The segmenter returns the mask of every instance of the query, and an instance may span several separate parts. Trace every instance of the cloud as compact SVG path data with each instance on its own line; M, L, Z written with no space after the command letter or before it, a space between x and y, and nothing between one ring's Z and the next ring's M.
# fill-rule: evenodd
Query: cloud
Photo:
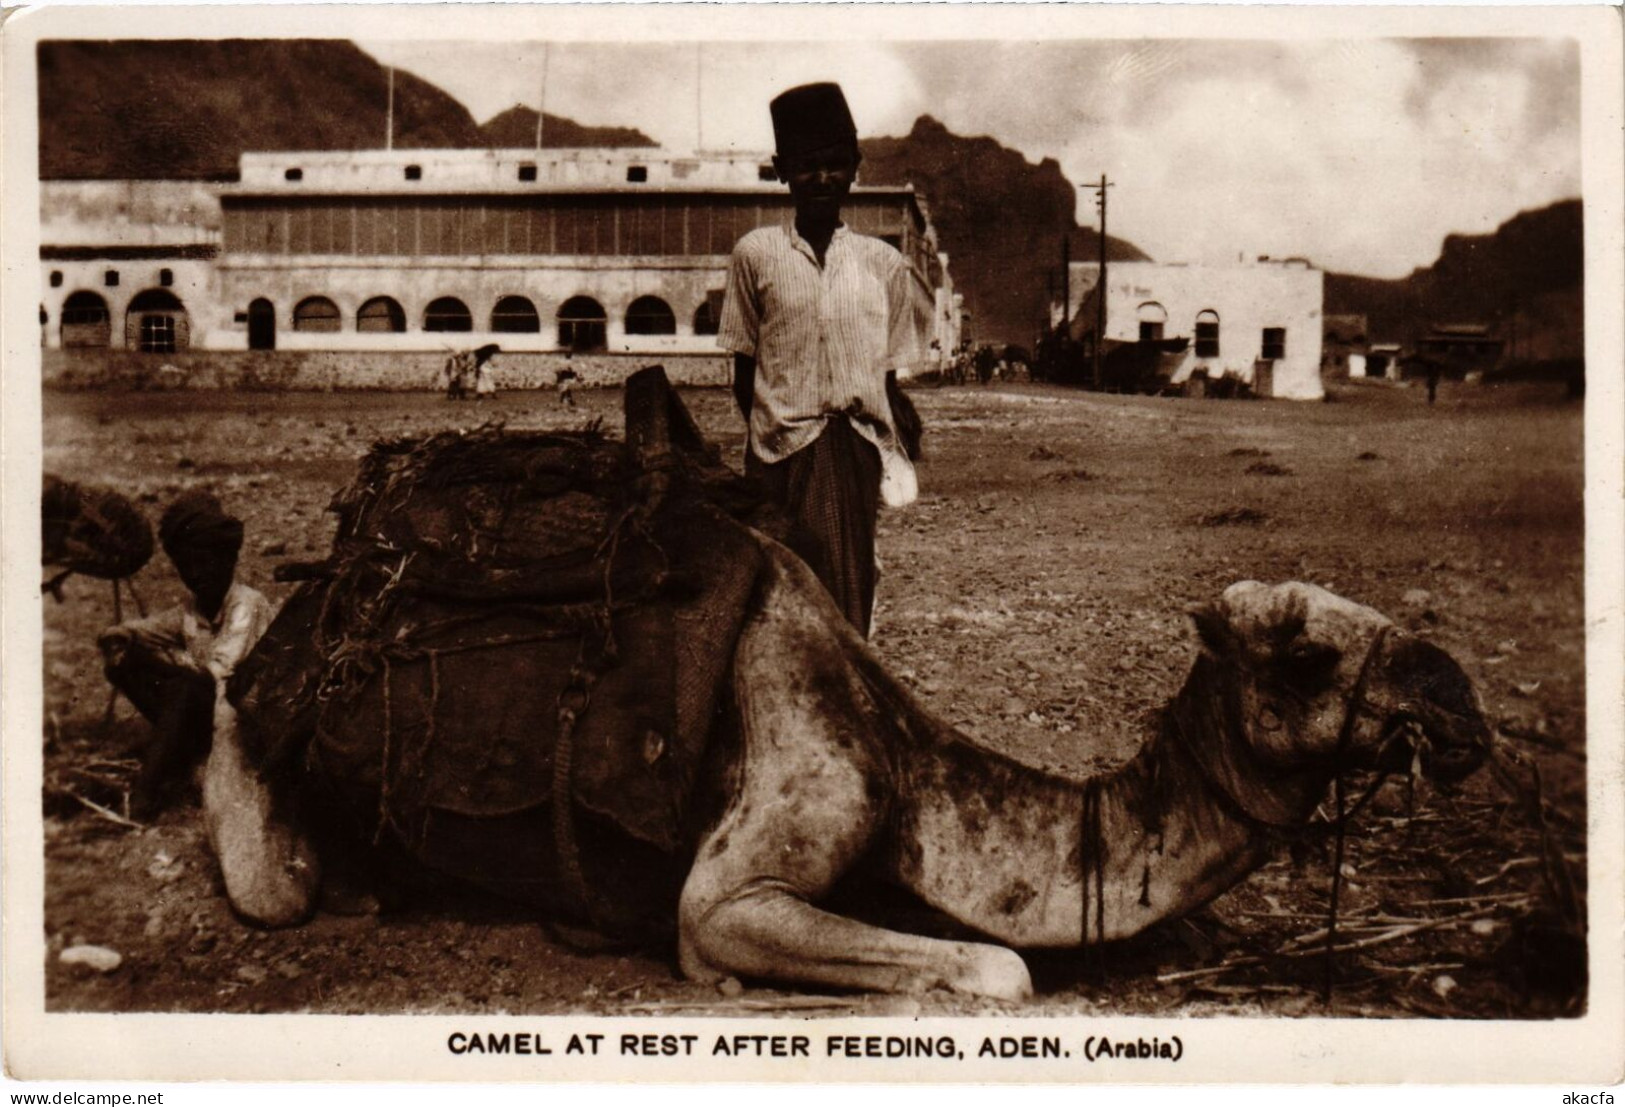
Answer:
M1147 41L899 47L915 67L939 117L954 130L991 133L1032 157L1055 156L1074 182L1112 177L1110 229L1161 259L1221 261L1252 255L1307 256L1326 268L1396 277L1432 260L1449 232L1486 232L1519 211L1579 193L1577 54L1571 42L1458 40L1442 44L1388 40L1261 42L1151 40ZM1093 202L1081 202L1080 221L1094 220Z
M1075 183L1112 177L1110 229L1160 259L1223 260L1258 254L1306 256L1328 269L1394 277L1433 260L1445 234L1487 232L1516 212L1579 194L1578 49L1571 41L1524 39L1352 39L1271 41L1193 40L570 44L548 50L548 110L590 124L633 126L673 148L764 150L773 144L766 106L776 91L814 79L841 82L863 134L904 134L919 115L930 114L959 134L990 134L1033 160L1053 156ZM480 121L516 102L537 104L542 44L362 44L377 56L410 69L464 99ZM1083 196L1079 221L1094 221L1093 202Z

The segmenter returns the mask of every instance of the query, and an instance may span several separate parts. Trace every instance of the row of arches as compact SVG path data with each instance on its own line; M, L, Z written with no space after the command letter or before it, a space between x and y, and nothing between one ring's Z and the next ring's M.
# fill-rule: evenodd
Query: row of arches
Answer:
M584 352L606 347L608 315L602 304L588 296L574 296L562 303L554 316L559 345ZM635 298L627 307L622 323L626 334L642 336L676 335L678 319L669 304L658 296L648 295ZM490 332L515 334L540 333L543 321L534 303L525 296L509 295L496 300L486 321ZM385 295L363 301L354 314L353 327L357 333L403 333L407 328L407 314L399 301ZM292 313L293 331L307 333L336 333L345 329L344 313L332 299L313 295L297 302ZM476 317L464 301L454 296L435 298L424 307L420 323L422 331L454 333L475 331ZM274 343L275 309L269 300L257 299L248 308L250 348L267 348ZM692 316L693 334L716 335L719 323L719 297L711 295L696 308Z
M1197 313L1194 322L1195 357L1218 357L1220 350L1220 318L1217 312L1211 309L1204 309ZM1167 309L1160 302L1148 301L1140 304L1137 310L1140 342L1162 341L1168 317Z
M141 292L131 298L126 308L124 346L150 353L172 353L188 347L190 339L190 319L182 302L172 293L161 287ZM81 290L71 293L63 302L58 322L61 346L72 348L96 348L111 346L112 315L106 300L95 292ZM42 306L41 324L49 323Z

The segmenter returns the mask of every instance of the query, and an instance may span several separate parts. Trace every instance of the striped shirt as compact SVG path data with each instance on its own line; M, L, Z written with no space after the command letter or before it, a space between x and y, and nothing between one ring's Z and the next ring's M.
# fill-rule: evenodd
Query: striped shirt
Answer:
M780 462L817 439L829 417L846 413L856 430L884 452L896 450L895 433L884 384L886 372L904 367L916 358L908 270L899 251L878 239L851 233L844 225L836 229L821 267L811 246L791 226L758 228L740 239L733 250L718 338L720 348L756 359L755 389L750 418L750 448L763 462Z

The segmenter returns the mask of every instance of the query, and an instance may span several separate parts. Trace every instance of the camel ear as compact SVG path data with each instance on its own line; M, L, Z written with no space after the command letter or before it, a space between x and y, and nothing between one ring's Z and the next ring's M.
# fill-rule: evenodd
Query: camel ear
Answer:
M1191 605L1187 609L1187 613L1193 621L1202 644L1208 649L1217 652L1224 649L1230 638L1229 625L1227 619L1218 605L1209 603Z

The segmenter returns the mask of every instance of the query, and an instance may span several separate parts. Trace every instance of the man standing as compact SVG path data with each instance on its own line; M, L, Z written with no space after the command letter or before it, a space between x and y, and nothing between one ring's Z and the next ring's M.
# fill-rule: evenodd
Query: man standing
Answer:
M861 160L853 120L839 85L822 83L792 88L770 103L776 146L774 169L790 191L796 213L791 226L757 228L739 240L732 255L717 344L734 354L734 395L748 423L747 471L761 476L792 524L788 544L810 565L858 632L868 634L876 579L875 530L883 483L888 504L908 503L914 496L914 473L897 435L887 377L916 357L908 271L900 252L878 239L852 233L839 218Z
M242 522L224 512L217 498L204 491L192 491L179 498L163 515L159 529L161 543L189 592L182 604L146 619L125 622L104 632L98 640L108 678L153 725L155 735L131 795L131 812L146 818L161 809L167 790L210 750L218 709L225 705L225 682L267 629L275 611L262 593L233 579L243 535Z

